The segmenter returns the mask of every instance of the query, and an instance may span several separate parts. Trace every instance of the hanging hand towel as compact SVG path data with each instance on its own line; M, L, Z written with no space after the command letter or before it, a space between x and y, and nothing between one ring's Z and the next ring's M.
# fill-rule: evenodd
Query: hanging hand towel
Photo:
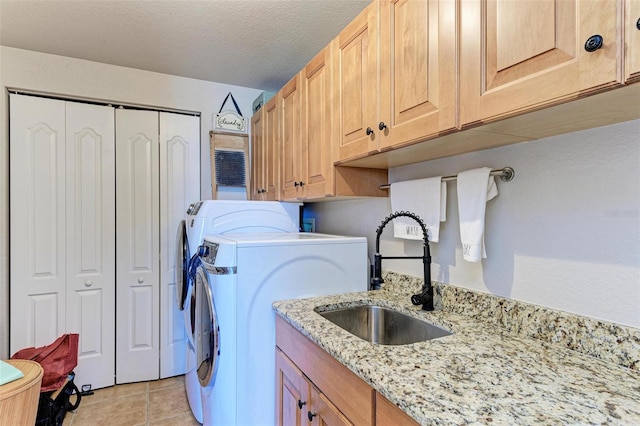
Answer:
M440 222L446 221L446 183L442 181L441 177L434 177L393 183L390 186L391 207L393 211L408 211L416 214L426 223L430 242L439 242L439 236ZM393 220L394 224L394 237L413 240L422 240L423 236L420 226L412 219L405 217L400 217Z
M484 228L486 203L499 194L494 177L490 175L491 169L487 167L465 171L458 174L457 183L459 217L460 223L460 233L464 259L471 262L479 262L482 258L486 258L486 253L484 245Z

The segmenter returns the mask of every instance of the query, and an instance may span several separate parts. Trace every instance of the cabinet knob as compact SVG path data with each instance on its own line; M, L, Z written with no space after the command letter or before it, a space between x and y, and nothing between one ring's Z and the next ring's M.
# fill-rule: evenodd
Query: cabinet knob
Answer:
M307 416L309 421L311 422L314 419L312 418L318 415L315 413L313 413L310 411L309 410Z
M299 409L302 409L303 406L307 404L307 402L305 401L298 400L297 404Z
M91 280L86 280L84 284L87 287L91 287L93 283Z
M588 52L593 52L599 49L603 46L603 37L600 35L594 35L590 37L589 37L585 43L584 49Z
M300 181L299 184L300 187L304 186L305 183L302 181Z
M640 19L639 17L636 23L636 27L639 31L640 29Z
M296 180L294 183L294 187L300 186L299 185L299 184Z
M380 122L378 126L379 130L382 131L387 128L386 124L384 122Z
M366 130L366 134L369 135L373 134L375 132L370 128L372 127L368 127Z
M137 282L139 283L143 283L144 281L144 277L140 276L139 278L138 276Z

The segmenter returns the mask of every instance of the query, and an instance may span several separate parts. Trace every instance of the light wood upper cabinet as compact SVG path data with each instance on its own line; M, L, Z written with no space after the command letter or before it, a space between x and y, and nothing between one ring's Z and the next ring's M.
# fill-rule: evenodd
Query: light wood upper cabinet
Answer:
M452 0L431 1L415 0L384 0L374 2L341 32L334 47L334 107L340 132L338 144L338 161L361 157L398 146L411 143L456 130L456 2Z
M386 0L380 2L380 120L374 123L376 133L381 132L381 149L414 142L456 129L456 2L452 0L428 1L402 0Z
M627 82L634 82L640 80L640 0L626 0L625 5L625 16L624 20L625 32L625 57L626 61L625 68L625 78Z
M279 126L279 119L277 105L277 99L274 97L263 106L260 110L256 112L252 118L252 158L251 199L272 201L280 199L279 188L280 169L279 154L280 131Z
M250 198L253 200L262 200L265 170L263 156L265 140L264 130L265 126L264 108L260 108L252 117L251 122L252 129L251 138L251 151L252 155L251 168L251 183Z
M277 95L278 112L280 116L281 142L282 155L281 174L281 198L284 200L294 200L301 196L301 188L300 179L302 167L299 154L301 143L301 115L301 73L298 73L285 85Z
M264 123L264 136L265 140L264 165L265 170L264 181L266 192L263 200L272 201L280 200L280 169L281 165L280 156L280 125L277 104L277 99L273 98L264 105L263 109L265 114Z
M498 0L463 0L461 4L460 25L460 118L462 127L502 118L601 91L621 83L621 71L618 36L616 27L619 2L604 0L548 0L526 1ZM589 39L594 47L598 43L592 36L602 36L602 47L589 53L584 46Z
M338 149L338 159L342 160L377 152L380 146L374 128L378 121L377 105L378 101L378 4L375 0L349 24L337 37L337 42L333 43L334 75L333 79L334 93L334 109L337 119L335 124L339 130Z
M326 46L302 71L301 79L302 85L302 123L301 140L299 145L300 165L300 176L299 180L304 185L300 187L303 198L318 198L333 195L334 181L333 150L332 135L333 127L331 111L331 63L330 58L331 50Z

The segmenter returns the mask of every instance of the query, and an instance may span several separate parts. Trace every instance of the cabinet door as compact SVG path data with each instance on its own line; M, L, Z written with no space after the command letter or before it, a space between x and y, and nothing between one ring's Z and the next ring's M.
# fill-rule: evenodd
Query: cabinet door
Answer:
M373 2L362 12L343 30L332 44L333 54L333 84L334 112L337 118L337 125L339 129L338 150L338 160L344 160L377 152L379 145L378 126L378 25L377 2ZM372 132L367 132L368 127Z
M317 198L334 195L333 138L331 110L330 73L330 49L326 47L304 68L302 76L303 92L303 118L301 148L300 152L302 173L306 198Z
M379 125L374 129L381 133L381 149L413 142L456 129L456 30L456 2L452 0L428 1L402 0L385 0L380 3L380 121L387 128L380 132Z
M307 423L306 413L310 405L309 385L298 368L276 347L276 426L299 426Z
M625 16L624 20L625 32L625 77L627 82L634 82L640 80L640 0L625 0Z
M262 193L265 173L263 157L265 140L264 127L264 107L263 107L253 115L251 122L252 129L251 142L251 151L252 155L251 160L251 190L250 192L252 200L260 200L263 198Z
M186 373L186 362L187 338L185 332L183 313L178 309L176 291L176 239L178 224L184 217L189 205L200 198L200 118L196 116L159 112L160 148L159 154L160 166L160 266L160 321L160 379Z
M487 0L475 1L465 0L461 2L460 113L462 125L474 125L482 121L490 121L579 97L620 84L619 43L616 26L619 2L606 0L543 0L533 1ZM594 35L603 36L604 46L592 52L585 51L585 43Z
M117 219L116 302L116 383L123 383L159 379L159 254L160 250L159 233L159 168L158 113L151 111L117 109L116 114L116 215Z
M91 384L95 389L114 385L115 353L115 197L115 156L114 111L113 107L66 102L66 228L66 298L67 332L79 333L78 365L75 369L77 385Z
M266 191L263 198L268 201L281 200L280 188L281 148L280 119L276 96L266 103L264 107L265 115L265 127L264 131L265 135L265 142L263 154L262 166L264 170L264 179L263 184Z
M301 159L299 155L300 149L300 129L301 119L300 115L301 107L300 108L301 97L300 74L297 74L282 88L278 95L278 99L280 119L282 149L281 182L282 200L296 200L301 194Z
M311 422L311 426L351 426L353 425L337 408L326 396L313 387L311 389L311 396L312 404L307 413L307 417Z
M23 348L50 344L65 331L66 285L65 249L66 245L65 144L65 105L64 101L10 94L10 222L11 226L10 245L10 318L11 322L10 349L11 354Z

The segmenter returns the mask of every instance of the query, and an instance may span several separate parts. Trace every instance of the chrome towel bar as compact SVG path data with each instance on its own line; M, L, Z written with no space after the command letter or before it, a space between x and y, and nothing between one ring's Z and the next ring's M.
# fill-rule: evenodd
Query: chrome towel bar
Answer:
M514 169L510 167L506 167L502 169L492 170L490 174L492 176L498 176L502 181L507 182L511 181L514 177L515 173ZM457 179L457 175L452 176L446 176L442 177L442 181L446 182L448 181L452 181ZM386 189L390 188L390 184L379 185L379 189Z

